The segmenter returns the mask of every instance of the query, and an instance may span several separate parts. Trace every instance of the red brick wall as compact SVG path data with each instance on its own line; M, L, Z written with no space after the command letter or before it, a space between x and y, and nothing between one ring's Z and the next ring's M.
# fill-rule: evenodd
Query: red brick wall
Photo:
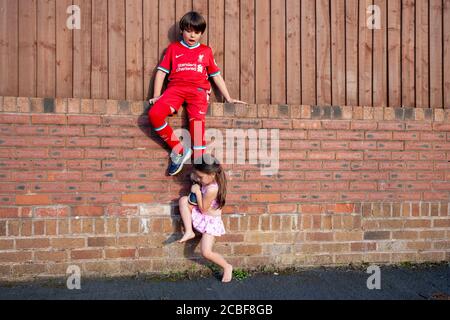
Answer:
M228 234L217 241L216 248L238 267L328 265L366 262L383 263L450 260L450 110L430 109L256 105L240 106L213 104L207 120L207 128L276 128L280 129L280 171L272 177L261 176L259 165L225 165L229 177L228 203L223 217ZM188 190L187 168L180 177L166 177L167 154L149 128L142 102L0 97L0 277L8 279L38 275L65 275L68 265L78 265L84 274L127 274L141 272L164 272L201 267L197 244L180 245L170 241L179 237L180 223L175 201ZM169 119L175 127L181 125L183 117Z

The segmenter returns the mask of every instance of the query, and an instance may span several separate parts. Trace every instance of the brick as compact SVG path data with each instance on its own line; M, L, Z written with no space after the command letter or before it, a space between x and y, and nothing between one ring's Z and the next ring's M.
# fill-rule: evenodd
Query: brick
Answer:
M36 236L40 236L45 235L45 221L43 220L39 220L37 221L33 221L33 235Z
M139 248L138 251L138 257L162 257L164 256L164 252L163 248ZM220 239L219 237L218 240Z
M31 238L33 239L17 239L16 242L16 248L19 249L23 249L42 248L47 248L51 245L49 239L35 238Z
M65 251L36 251L35 254L35 260L39 262L41 261L44 262L52 261L53 262L62 262L67 261L67 256Z
M66 116L64 115L56 115L42 114L38 114L36 115L32 115L31 118L31 122L34 124L50 124L65 125L67 120Z
M17 98L15 97L3 97L3 111L6 112L16 112L17 110Z
M102 258L102 250L96 249L89 249L87 250L72 250L70 254L72 260L81 260L98 259Z
M81 113L87 113L89 114L93 112L93 101L90 99L81 99Z
M16 204L19 205L47 205L51 203L49 196L45 195L16 195Z
M105 258L108 259L127 258L134 258L136 255L136 249L105 249Z
M418 237L419 233L416 231L393 231L392 234L392 238L393 240L414 239L418 239Z
M0 263L18 263L31 262L32 258L32 253L30 252L20 251L22 252L0 252Z
M57 221L55 220L46 220L45 223L45 234L48 235L52 236L57 235Z
M297 205L293 204L270 204L269 203L268 208L269 213L293 213L297 212Z
M330 232L310 232L306 233L306 240L309 241L333 241L333 237L334 233Z
M72 216L102 216L104 213L104 209L103 207L91 206L78 206L72 208Z
M6 218L17 218L20 216L18 208L10 207L0 207L0 217L1 219Z
M320 205L315 205L313 204L309 205L305 204L301 204L300 206L299 204L299 210L298 208L299 213L308 214L319 214L323 212L324 212L324 208Z
M81 124L88 125L100 125L102 121L100 116L88 115L90 116L80 115L78 116L74 115L70 115L68 116L67 117L67 124L71 125L83 125Z
M276 193L262 193L260 194L252 194L251 196L251 200L255 202L276 202L280 201L280 194Z
M390 239L390 232L388 231L367 231L369 232L364 232L364 240L379 240Z
M114 237L89 237L88 240L88 247L100 247L115 246L116 244L116 238Z
M99 138L91 137L72 137L67 139L67 146L70 147L100 147L100 140Z
M14 247L14 241L12 240L6 240L0 239L0 250L12 250ZM0 236L2 236L6 235L6 233L2 235L1 230L0 231ZM1 228L1 221L0 223L0 230Z
M54 249L64 249L79 248L83 248L85 245L85 239L83 238L69 238L65 237L67 238L56 238L50 239L50 247Z
M153 201L154 197L153 195L149 194L125 194L127 195L122 195L122 202L125 203L150 203Z
M259 245L234 245L233 251L235 255L241 255L245 256L260 255L262 252L262 247Z

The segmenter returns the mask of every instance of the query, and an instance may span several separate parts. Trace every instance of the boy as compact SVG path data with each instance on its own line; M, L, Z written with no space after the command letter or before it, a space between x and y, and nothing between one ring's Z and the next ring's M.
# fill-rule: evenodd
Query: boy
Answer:
M169 146L172 150L170 157L169 175L176 175L181 171L184 164L192 155L192 149L185 150L177 137L173 134L173 130L165 120L167 116L177 112L185 100L187 104L187 110L189 121L189 127L195 159L203 155L206 149L205 132L205 121L211 89L208 79L212 78L220 91L228 103L246 103L231 98L219 69L215 62L211 48L198 42L206 29L205 19L198 12L188 12L180 21L180 29L182 33L182 40L169 45L162 61L158 66L154 86L154 98L149 100L150 104L154 104L148 113L150 122L158 134ZM161 95L162 85L167 74L169 74L169 83L165 92Z

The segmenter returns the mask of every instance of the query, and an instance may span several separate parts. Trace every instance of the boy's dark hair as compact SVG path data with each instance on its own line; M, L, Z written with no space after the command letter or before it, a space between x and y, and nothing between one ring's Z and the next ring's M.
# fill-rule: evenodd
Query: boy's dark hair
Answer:
M202 15L201 16L198 12L192 11L184 15L181 19L179 25L181 31L185 31L192 30L199 32L204 33L206 29L206 22Z
M219 208L223 208L225 206L225 202L227 185L226 176L224 171L221 165L218 160L211 155L207 154L204 154L201 159L194 159L194 170L207 174L215 174L217 184L218 184L219 188L217 197L217 201Z

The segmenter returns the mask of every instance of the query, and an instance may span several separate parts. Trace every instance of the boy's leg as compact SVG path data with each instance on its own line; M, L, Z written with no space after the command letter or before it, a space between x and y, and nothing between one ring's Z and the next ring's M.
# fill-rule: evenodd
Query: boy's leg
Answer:
M166 121L166 118L173 113L178 110L183 102L183 98L177 95L175 90L168 88L161 97L151 108L148 113L149 119L156 132L169 146L174 152L179 154L183 154L183 149L182 145L177 137L173 134L173 130Z
M208 108L210 91L201 88L197 88L195 92L186 100L188 104L187 106L187 110L189 121L189 129L191 137L192 144L194 152L194 161L202 156L206 151L205 128L205 119Z

